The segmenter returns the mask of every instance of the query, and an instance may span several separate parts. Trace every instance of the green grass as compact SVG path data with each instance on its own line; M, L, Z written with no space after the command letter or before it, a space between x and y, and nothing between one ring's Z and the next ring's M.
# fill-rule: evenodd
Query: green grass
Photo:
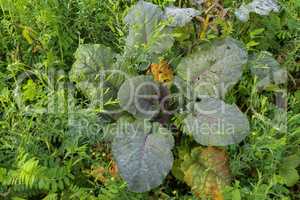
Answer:
M109 46L117 52L123 52L124 36L128 33L123 21L129 6L137 2L124 0L50 0L46 1L32 0L0 0L0 199L117 199L196 199L187 186L170 175L161 187L145 194L136 194L127 191L125 182L109 173L109 169L112 165L109 144L103 143L101 133L97 133L97 127L102 126L97 110L77 116L68 114L68 91L74 91L78 109L85 109L86 99L76 90L66 90L65 84L68 80L68 73L74 61L74 53L80 43L97 43ZM251 134L240 144L227 147L231 160L232 186L224 189L227 199L258 200L270 199L287 200L300 199L300 182L288 187L280 174L283 169L288 169L286 158L292 155L300 155L300 87L299 34L300 30L299 21L300 5L297 0L281 0L282 10L280 14L272 14L266 17L254 16L246 24L242 24L235 19L232 14L233 9L229 9L229 22L234 29L225 33L242 40L246 44L256 44L249 46L249 53L264 50L272 52L282 66L289 70L289 83L286 87L288 104L287 111L281 111L275 105L274 90L261 93L256 90L256 79L246 70L242 79L226 98L227 102L236 102L241 109L247 113L251 122ZM104 167L106 180L104 184L91 174L92 168ZM30 112L30 109L38 110L48 105L50 100L56 109L46 113ZM239 5L241 1L225 0L226 7ZM157 4L164 6L173 1L169 0L154 0ZM78 133L77 138L70 134L70 122ZM291 179L295 176L291 170L286 176ZM210 35L218 36L215 32L211 31ZM180 1L181 6L189 1ZM56 72L54 76L49 76L54 71Z

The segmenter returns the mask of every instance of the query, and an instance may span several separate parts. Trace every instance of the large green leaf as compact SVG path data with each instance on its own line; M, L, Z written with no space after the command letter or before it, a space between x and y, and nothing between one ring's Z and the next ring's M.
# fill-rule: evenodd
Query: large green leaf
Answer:
M120 106L125 110L131 113L137 118L141 118L150 119L159 113L160 107L159 103L160 91L160 86L155 82L151 76L147 76L141 75L142 76L137 76L129 79L124 82L120 88L118 94L118 98L120 102Z
M170 26L177 27L177 26L181 27L185 25L189 22L196 16L200 15L201 13L201 12L192 8L183 8L171 7L167 7L165 10L165 14L167 19L171 20L171 22Z
M193 89L191 93L194 97L201 97L205 96L218 97L224 97L226 91L232 87L240 78L242 74L242 67L247 61L247 54L246 50L242 47L241 43L235 40L230 38L226 38L226 39L214 41L214 42L201 45L192 53L183 59L178 66L177 71L179 76L183 79L190 83Z
M76 86L92 101L98 101L107 100L112 97L116 95L116 93L112 83L106 80L104 81L105 77L100 75L105 70L111 69L114 61L115 55L110 48L104 46L99 44L83 44L85 45L80 45L75 53L75 57L76 61L73 65L69 75L70 75L70 80L76 82Z
M144 192L160 185L172 167L173 161L173 156L171 150L174 144L174 140L172 134L166 129L162 127L157 123L151 123L147 121L138 121L132 122L120 121L118 124L117 132L112 145L112 151L122 177L127 181L130 190L136 192Z
M241 112L236 105L232 105L226 104L222 101L217 99L211 98L205 98L200 102L190 103L188 106L191 112L185 119L184 122L188 132L193 135L194 139L199 143L203 145L212 146L223 146L231 144L239 143L248 135L249 131L249 123L246 115Z
M273 83L276 84L281 84L286 83L287 79L287 73L285 69L281 68L280 69L280 64L276 61L270 53L265 51L263 51L258 54L254 54L250 56L249 62L251 73L257 76L259 81L257 84L257 87L263 89L267 87L269 85Z
M164 25L162 20L164 17L163 12L160 7L154 4L142 1L139 1L129 12L125 18L125 22L129 25L129 34L126 40L126 44L128 56L132 55L134 53L138 53L137 50L139 49L143 49L151 56L155 55L160 54L164 51L172 47L174 40L171 34L171 29L165 25Z
M149 64L159 61L159 56L166 51L172 47L175 40L172 33L174 27L181 26L181 27L185 25L189 22L196 16L200 14L200 12L192 8L185 8L167 7L165 11L164 11L157 5L147 2L141 0L130 9L124 21L129 27L129 33L126 39L126 45L124 57L124 60L128 59L138 61L140 70L145 70Z
M236 10L235 14L238 19L244 22L248 21L250 16L248 15L252 12L254 12L260 15L268 15L271 11L278 12L279 12L280 8L280 7L276 1L277 0L254 0L250 3L245 5L246 4L242 4L239 9Z

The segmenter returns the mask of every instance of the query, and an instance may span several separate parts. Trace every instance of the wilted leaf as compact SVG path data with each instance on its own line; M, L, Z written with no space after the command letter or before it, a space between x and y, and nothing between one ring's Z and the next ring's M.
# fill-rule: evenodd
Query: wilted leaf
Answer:
M106 175L105 177L105 172L106 172L105 168L101 166L98 167L93 169L92 169L90 173L95 179L101 181L99 182L105 183L107 179Z
M201 12L195 9L191 8L181 8L171 7L167 7L165 10L165 14L167 19L171 20L171 22L170 26L177 27L177 26L181 27L185 25L189 22L196 16L200 15L201 13Z
M154 80L158 82L165 83L169 82L173 80L173 71L171 67L166 61L162 60L159 64L151 64L149 68L149 72L152 73Z
M118 97L120 101L120 106L125 110L131 113L137 118L143 118L150 119L159 113L160 105L159 106L160 89L159 85L152 80L154 79L150 76L145 76L137 76L129 79L124 82L120 88L118 93Z
M112 162L110 168L109 167L109 172L112 177L117 177L118 175L118 168L116 163L114 162Z
M239 9L237 10L236 10L235 14L238 19L244 22L248 21L250 12L254 12L260 15L268 15L271 11L278 12L279 12L280 6L278 5L276 0L255 0L250 3L245 5L246 4L241 5Z
M193 97L211 96L212 97L223 97L228 90L239 80L242 74L242 67L247 61L247 54L246 50L242 47L241 43L231 38L227 38L222 40L218 40L211 43L207 43L198 47L193 53L182 59L180 63L177 68L178 75L182 78L190 83L193 90L192 93Z
M241 112L236 105L232 105L226 104L222 101L217 99L211 98L206 98L201 100L201 102L190 103L188 106L191 112L184 120L185 125L188 132L193 135L194 139L200 144L208 146L223 146L231 144L235 144L241 142L249 133L249 123L246 115Z
M265 51L263 51L258 54L254 54L250 57L249 62L249 64L251 68L251 73L257 76L259 81L257 85L259 87L257 88L265 89L265 88L273 83L278 84L282 84L286 82L287 80L287 71L284 69L280 68L280 64L276 61L270 53Z
M223 195L221 191L223 187L230 184L230 173L228 163L228 157L225 150L213 147L209 147L204 149L199 147L192 150L191 156L186 156L183 164L182 165L182 170L184 173L184 180L191 188L197 197L204 198L211 198L214 200L224 200Z
M130 190L136 192L145 192L160 185L172 167L173 161L173 156L171 150L174 144L174 140L172 134L166 129L162 127L157 123L151 123L147 121L136 121L131 123L122 121L119 125L118 132L112 144L112 151L118 166L121 175L127 182Z

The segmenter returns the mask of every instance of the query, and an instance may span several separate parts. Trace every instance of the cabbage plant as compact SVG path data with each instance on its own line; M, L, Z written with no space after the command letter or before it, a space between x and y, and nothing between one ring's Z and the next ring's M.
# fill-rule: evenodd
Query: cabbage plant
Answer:
M224 101L225 94L241 79L244 65L248 62L248 55L242 43L232 38L225 38L217 39L194 46L190 52L181 58L174 72L174 79L169 83L163 83L153 79L153 75L145 72L150 64L156 62L173 47L175 40L172 32L178 27L184 27L202 12L191 8L180 8L170 7L163 9L156 5L144 1L140 1L130 9L124 21L128 26L128 35L125 41L125 46L123 54L116 54L108 47L96 44L81 45L76 52L76 61L72 68L70 78L85 95L92 101L100 97L102 101L117 100L118 104L118 112L110 126L112 135L112 152L121 176L125 179L130 190L136 192L143 192L148 191L162 184L165 178L169 173L174 163L172 151L175 145L174 134L180 130L189 135L200 145L221 147L241 142L248 135L250 127L247 116L235 104L229 104ZM185 158L184 167L187 171L185 178L191 187L200 182L192 177L201 176L200 171L205 171L208 165L197 164L199 157L205 157L218 151L206 151L198 153L199 149L194 151L191 159ZM182 129L172 129L172 122L169 118L179 114L182 118ZM102 110L110 111L110 107L103 105ZM177 105L177 109L169 109L175 105ZM116 70L122 71L116 74Z

